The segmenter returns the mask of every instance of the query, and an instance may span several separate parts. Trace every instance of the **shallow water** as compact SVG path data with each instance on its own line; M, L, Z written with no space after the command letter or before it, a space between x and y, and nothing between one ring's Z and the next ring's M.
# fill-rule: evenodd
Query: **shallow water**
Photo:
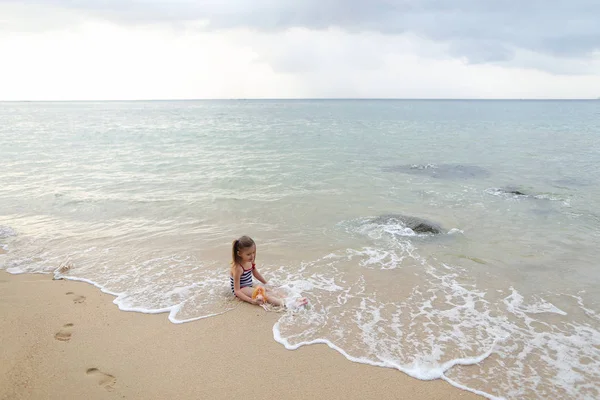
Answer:
M311 308L283 314L274 327L274 339L289 348L317 342L326 343L353 361L396 368L420 379L441 378L489 397L520 398L596 398L600 396L600 276L598 271L600 222L600 101L186 101L176 102L0 103L0 185L0 266L10 272L51 272L64 263L72 265L67 278L88 281L117 296L119 308L144 312L168 312L171 322L184 322L225 312L239 304L229 296L227 273L232 239L245 233L258 242L258 264L263 274L292 296L301 294L310 298ZM442 234L416 234L393 215L423 218L441 226Z

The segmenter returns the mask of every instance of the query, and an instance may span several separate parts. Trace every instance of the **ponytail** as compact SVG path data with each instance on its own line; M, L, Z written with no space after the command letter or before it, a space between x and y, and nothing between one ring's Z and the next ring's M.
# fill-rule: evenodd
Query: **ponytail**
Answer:
M238 257L237 253L239 248L239 239L235 239L232 243L232 258L231 263L233 267L236 264Z

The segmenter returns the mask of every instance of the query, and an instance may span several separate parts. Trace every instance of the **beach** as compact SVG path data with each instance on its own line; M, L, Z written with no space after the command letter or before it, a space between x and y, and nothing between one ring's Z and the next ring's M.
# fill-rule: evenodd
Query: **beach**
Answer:
M227 399L243 397L257 397L267 399L297 399L316 398L339 399L477 399L477 395L455 388L443 381L420 381L395 370L348 362L343 356L323 345L306 346L294 351L288 351L273 340L271 329L279 314L241 303L234 311L215 317L182 324L171 324L163 313L152 315L119 311L112 297L85 283L51 279L52 275L14 275L0 271L0 339L3 345L0 355L0 399Z

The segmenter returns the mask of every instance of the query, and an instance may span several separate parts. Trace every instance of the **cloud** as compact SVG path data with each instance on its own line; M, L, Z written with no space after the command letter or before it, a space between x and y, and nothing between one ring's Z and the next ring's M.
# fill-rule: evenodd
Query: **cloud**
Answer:
M74 31L54 31L41 34L16 35L0 40L0 54L7 55L0 64L0 100L106 100L277 97L283 94L308 95L293 77L279 74L268 65L257 60L257 55L249 48L239 45L225 35L207 33L182 36L169 29L157 27L146 27L134 29L108 23L84 22Z
M564 58L590 58L600 47L600 2L596 0L500 0L496 1L466 0L238 0L176 0L172 1L142 0L48 0L44 1L24 0L20 4L35 3L75 9L124 23L177 23L195 20L207 21L206 29L248 29L263 32L279 32L294 28L303 28L309 30L324 30L336 28L349 33L364 32L398 35L408 33L434 41L447 43L452 55L466 58L469 62L480 63L512 60L518 49Z
M378 33L348 33L339 29L323 31L295 28L276 35L244 29L215 32L191 31L184 34L165 25L126 26L103 21L87 20L71 28L35 33L0 36L0 51L3 61L0 65L0 100L97 100L227 98L324 98L346 97L405 98L558 98L597 97L600 84L600 75L556 76L530 68L505 68L497 65L464 63L461 59L432 57L441 50L438 43L407 35L386 35ZM521 52L516 55L525 62L540 62L531 53Z
M294 7L287 1L175 1L169 6L157 1L62 1L56 0L11 2L0 0L0 100L18 99L33 100L215 98L380 97L432 98L597 98L600 85L600 52L594 38L595 24L586 24L585 16L571 24L557 24L554 30L542 28L549 18L527 21L536 3L519 6L522 13L510 8L511 0L498 1L490 5L475 3L468 13L444 2L338 2L305 0ZM513 24L530 28L518 31L493 19L502 15ZM455 0L466 7L469 0Z

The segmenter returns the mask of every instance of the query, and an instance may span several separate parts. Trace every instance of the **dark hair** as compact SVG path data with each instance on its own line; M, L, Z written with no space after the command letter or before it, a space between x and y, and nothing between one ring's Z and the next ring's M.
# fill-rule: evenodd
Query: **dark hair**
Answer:
M250 247L255 246L254 240L248 236L245 235L233 241L232 246L232 259L231 263L233 268L237 264L239 260L238 251Z

